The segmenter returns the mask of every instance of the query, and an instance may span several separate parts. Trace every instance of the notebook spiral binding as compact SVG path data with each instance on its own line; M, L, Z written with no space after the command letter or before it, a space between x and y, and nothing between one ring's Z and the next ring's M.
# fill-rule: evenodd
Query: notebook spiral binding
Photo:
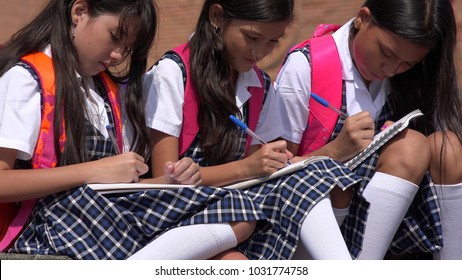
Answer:
M409 121L414 118L423 115L422 111L418 109L411 112L384 130L379 133L375 136L373 141L369 145L369 146L357 155L345 163L346 166L352 170L359 166L361 163L375 152L387 142L397 134L403 130L409 125Z

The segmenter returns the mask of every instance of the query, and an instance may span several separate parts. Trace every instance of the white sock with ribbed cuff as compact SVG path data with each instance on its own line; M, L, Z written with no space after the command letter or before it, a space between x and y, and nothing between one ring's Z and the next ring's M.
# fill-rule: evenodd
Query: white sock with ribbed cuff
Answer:
M304 259L327 260L350 260L352 259L334 215L330 198L329 195L319 201L308 214L301 226L300 241L292 259Z
M130 257L129 260L202 260L209 259L227 250L237 246L237 241L234 233L231 227L228 223L221 223L217 224L198 224L185 226L174 228L164 233L140 250Z
M349 213L350 206L345 208L333 208L333 212L337 221L339 228L343 223Z
M434 254L434 259L443 260L462 260L462 183L454 185L435 185L435 190L436 188L439 203L441 220L443 233L443 249L438 253Z
M367 218L362 249L359 259L383 259L392 241L395 234L418 190L418 186L404 179L380 172L376 172L363 192L363 196L370 202L370 206Z

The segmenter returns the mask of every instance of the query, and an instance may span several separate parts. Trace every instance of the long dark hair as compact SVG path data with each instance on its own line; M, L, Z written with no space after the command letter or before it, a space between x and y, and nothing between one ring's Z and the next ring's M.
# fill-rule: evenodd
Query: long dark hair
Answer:
M395 112L395 118L399 118L414 109L421 108L425 116L419 119L415 128L427 135L439 130L444 132L450 130L457 134L462 142L461 108L458 91L454 55L457 38L456 24L452 5L450 0L389 0L385 1L379 0L368 0L362 5L369 8L374 23L416 44L429 47L430 51L423 61L407 71L391 78L392 91L391 96ZM355 27L350 30L355 34Z
M209 18L209 11L212 5L219 4L223 8L225 20L239 19L243 20L265 22L280 22L293 19L294 0L206 0L203 5L194 35L189 42L190 49L191 78L198 94L199 106L198 120L201 136L201 143L207 162L217 164L231 161L238 149L239 143L238 139L239 135L237 129L229 120L228 115L240 115L235 99L234 85L230 79L232 71L224 52L226 47L220 34L213 28Z
M56 82L56 102L54 130L58 133L55 133L56 152L59 166L80 163L88 160L86 147L85 114L84 96L80 91L81 86L76 76L76 72L79 73L79 65L78 56L72 40L71 31L72 27L71 10L75 0L51 0L38 16L16 33L0 52L0 77L24 56L30 53L42 51L47 45L51 45ZM117 81L127 81L127 92L125 102L127 114L134 133L134 143L132 149L147 158L149 150L149 136L145 125L144 104L142 97L142 75L145 73L149 52L157 31L157 13L156 6L153 0L87 0L89 16L94 17L106 13L110 13L120 15L119 32L128 27L129 20L133 18L139 20L138 33L132 48L132 53L117 70L119 74L113 75L109 70L105 71ZM64 116L66 141L63 152L59 151L58 138L61 132L61 123ZM127 66L124 70L122 65Z

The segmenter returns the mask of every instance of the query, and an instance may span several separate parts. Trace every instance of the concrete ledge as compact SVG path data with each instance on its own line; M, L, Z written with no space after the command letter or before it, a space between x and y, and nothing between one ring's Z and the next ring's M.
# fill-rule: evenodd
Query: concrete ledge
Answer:
M4 253L0 253L0 260L72 260L71 258L67 256L55 255L32 255L24 254Z

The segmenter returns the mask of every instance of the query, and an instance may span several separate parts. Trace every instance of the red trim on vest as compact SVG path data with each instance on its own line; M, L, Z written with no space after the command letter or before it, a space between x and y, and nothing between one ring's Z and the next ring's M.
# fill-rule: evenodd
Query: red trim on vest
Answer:
M40 52L27 55L22 58L22 61L32 67L39 78L42 97L42 112L41 125L39 135L32 160L32 165L34 169L54 168L57 164L57 160L55 152L53 123L54 119L55 93L55 78L53 66L51 58L45 54ZM2 211L2 215L0 223L2 230L0 245L0 252L4 251L10 247L19 235L26 224L35 204L36 200L22 201L20 207L18 203L3 203L0 208L8 213ZM108 94L113 113L119 147L122 148L122 126L120 110L120 97L117 86L106 73L102 73L101 78ZM65 137L64 122L62 125L62 133L59 138L59 142L61 150L64 148Z
M336 108L340 109L342 104L342 68L336 45L331 35L323 36L327 33L337 30L340 26L336 25L319 25L315 31L312 38L301 43L292 48L292 50L303 48L309 43L311 63L311 72L312 78L311 91L321 96ZM310 98L309 105L310 110L307 128L304 132L299 146L298 155L306 155L324 146L328 141L338 121L338 115L330 110L328 110L317 102Z
M189 77L190 69L189 56L190 52L188 44L183 44L171 50L176 53L177 53L182 60L186 70L187 76L184 92L183 121L182 129L179 138L179 156L183 155L191 145L199 131L199 126L197 121L198 109L198 102L196 96L195 86ZM255 130L263 103L265 92L264 78L260 70L255 65L254 70L257 74L261 83L262 87L249 87L248 89L251 95L249 102L249 123L248 125L251 130ZM250 148L251 137L248 134L246 144L246 152Z

